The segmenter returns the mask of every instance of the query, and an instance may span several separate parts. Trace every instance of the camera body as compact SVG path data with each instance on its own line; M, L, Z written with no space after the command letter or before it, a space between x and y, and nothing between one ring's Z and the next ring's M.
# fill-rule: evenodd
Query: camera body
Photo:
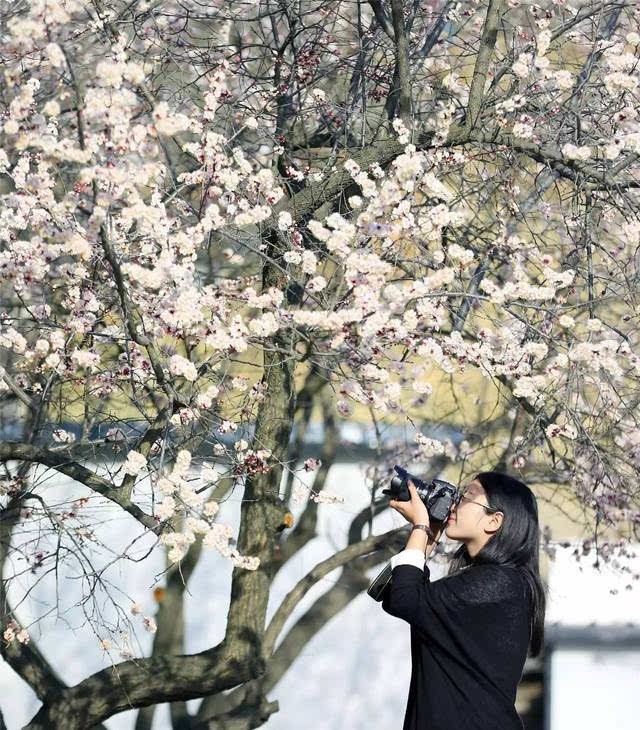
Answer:
M399 465L394 465L396 474L392 477L389 488L381 490L383 494L396 501L409 501L411 498L407 483L409 479L415 486L418 494L426 506L431 520L442 522L446 520L452 507L459 503L459 492L455 486L443 480L435 479L427 482L411 474Z

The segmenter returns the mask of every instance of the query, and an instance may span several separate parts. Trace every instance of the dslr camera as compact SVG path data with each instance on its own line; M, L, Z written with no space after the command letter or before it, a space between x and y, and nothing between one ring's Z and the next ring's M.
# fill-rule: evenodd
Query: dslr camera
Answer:
M453 485L443 480L436 479L426 482L414 476L397 464L394 468L396 473L391 480L389 488L381 490L383 494L396 501L409 501L411 497L407 483L409 479L415 486L418 494L427 508L430 519L439 522L446 520L452 507L459 502L459 496L458 489Z

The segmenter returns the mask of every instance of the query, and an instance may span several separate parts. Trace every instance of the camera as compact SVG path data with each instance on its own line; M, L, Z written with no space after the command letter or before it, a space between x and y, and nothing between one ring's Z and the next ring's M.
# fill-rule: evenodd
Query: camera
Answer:
M430 519L439 522L446 520L452 507L458 504L460 498L458 489L453 485L443 480L433 479L427 482L411 474L397 464L394 468L396 473L391 480L389 488L381 490L383 494L396 501L409 501L411 498L407 483L409 479L415 486L418 494L427 508Z

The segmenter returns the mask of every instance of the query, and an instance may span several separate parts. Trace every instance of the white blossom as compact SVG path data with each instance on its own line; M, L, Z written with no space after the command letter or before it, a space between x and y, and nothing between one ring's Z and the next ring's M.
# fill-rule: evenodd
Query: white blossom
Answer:
M174 375L183 377L187 380L192 382L197 379L197 369L193 362L182 356L177 354L175 354L169 358L168 367L169 365L169 371Z
M127 474L135 476L139 473L141 469L145 467L147 463L146 457L142 454L134 450L128 452L123 468L124 472Z
M162 521L169 519L175 513L176 505L175 500L170 496L166 496L160 503L156 505L155 514L158 519Z
M573 328L575 325L575 321L570 315L561 315L558 319L558 323L561 327L569 329Z
M558 89L564 90L568 90L572 88L574 83L574 78L570 71L564 70L559 70L554 73L554 78Z
M534 129L533 125L529 123L523 122L516 122L513 127L512 134L513 132L514 137L522 139L528 139L532 137Z
M278 216L278 228L282 231L286 231L292 227L293 223L293 219L291 215L288 211L281 211Z
M523 78L527 76L530 70L531 65L533 56L529 53L520 53L516 61L512 66L512 70L515 75L520 78Z
M204 514L209 517L213 517L217 514L219 510L219 506L218 502L211 500L204 505L203 510Z
M563 155L568 159L586 160L590 158L592 154L591 146L577 146L571 143L565 143L561 150Z
M47 56L50 63L56 68L60 68L64 66L66 62L62 50L58 44L51 42L45 48L45 52Z
M327 282L325 278L321 276L317 276L307 281L306 288L308 291L315 292L323 290L327 286Z
M53 430L52 435L54 442L59 443L73 443L76 439L75 434L65 429L60 428Z
M439 440L427 437L420 432L415 435L415 442L419 445L421 454L424 457L429 457L434 455L444 453L444 444Z
M267 337L273 335L280 327L277 317L273 312L267 312L255 319L249 321L249 328L252 333L260 337Z
M143 619L143 625L146 631L154 634L157 630L157 624L154 618L146 615Z

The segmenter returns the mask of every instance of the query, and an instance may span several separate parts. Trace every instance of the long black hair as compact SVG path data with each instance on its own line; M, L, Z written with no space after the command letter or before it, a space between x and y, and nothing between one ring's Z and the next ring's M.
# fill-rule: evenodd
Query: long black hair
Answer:
M462 544L454 554L449 572L451 574L473 564L487 563L514 566L520 570L526 584L530 607L530 654L535 657L540 653L544 638L544 621L546 605L545 591L539 573L539 528L537 503L533 492L522 482L504 473L491 471L478 473L475 478L480 482L485 491L489 508L504 513L503 521L501 526L473 558L469 555L466 544Z

